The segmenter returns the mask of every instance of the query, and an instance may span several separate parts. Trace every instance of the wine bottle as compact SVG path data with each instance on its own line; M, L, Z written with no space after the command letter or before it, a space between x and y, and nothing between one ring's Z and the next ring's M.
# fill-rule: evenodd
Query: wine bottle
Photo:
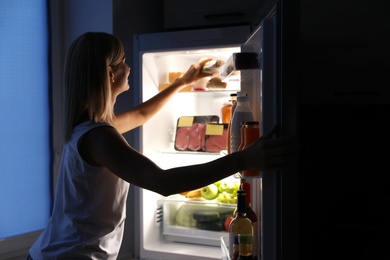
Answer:
M254 232L251 220L247 217L246 210L246 190L237 190L237 213L236 215L230 224L229 229L229 248L231 260L237 260L239 255L239 246L238 235L243 234L250 234L252 237Z
M246 182L246 180L245 179L241 179L240 189L246 191L246 211L247 217L251 220L252 224L256 223L258 220L257 214L253 211L251 204L251 192L250 183ZM233 217L235 217L237 213L237 208L235 208L233 212Z
M239 234L238 238L239 242L239 255L238 260L253 260L252 245L252 235L250 234Z
M245 179L241 179L241 189L246 191L246 209L247 217L251 220L252 224L257 222L258 220L257 214L253 211L251 203L251 187L250 183L246 182L246 180Z

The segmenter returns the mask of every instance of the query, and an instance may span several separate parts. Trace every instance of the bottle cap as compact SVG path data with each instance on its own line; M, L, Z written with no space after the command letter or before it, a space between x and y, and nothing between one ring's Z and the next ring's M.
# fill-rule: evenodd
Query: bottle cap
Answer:
M250 201L250 196L251 188L250 183L243 181L241 184L241 189L246 191L246 193L250 195L246 196L246 202L249 204L251 200Z
M252 243L252 235L250 234L239 234L238 237L239 243Z
M237 212L241 214L245 214L246 216L246 191L244 190L238 190L237 193Z
M249 101L249 100L248 96L238 96L237 99L237 101Z

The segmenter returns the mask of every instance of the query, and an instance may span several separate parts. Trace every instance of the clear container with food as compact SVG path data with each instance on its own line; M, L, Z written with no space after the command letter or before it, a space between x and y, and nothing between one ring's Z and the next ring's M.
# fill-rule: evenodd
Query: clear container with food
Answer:
M162 232L166 239L170 241L209 245L216 246L220 246L220 238L223 237L227 242L228 234L225 225L233 215L236 204L219 203L213 202L182 199L173 199L167 198L159 201L162 215L163 228Z
M228 241L228 228L237 204L237 193L240 180L231 176L196 190L170 196L164 198L158 201L157 219L162 225L162 233L166 239L170 241L219 246L221 237Z

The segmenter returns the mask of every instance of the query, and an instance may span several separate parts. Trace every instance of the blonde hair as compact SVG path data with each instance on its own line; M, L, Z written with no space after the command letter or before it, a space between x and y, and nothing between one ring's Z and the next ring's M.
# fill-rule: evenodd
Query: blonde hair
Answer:
M64 77L65 96L64 109L65 116L64 133L65 143L69 140L75 127L82 122L83 118L86 114L91 122L111 122L114 116L110 83L109 71L109 67L113 67L121 62L124 56L124 50L121 42L114 36L106 33L98 32L89 32L80 36L73 42L69 48L65 66Z

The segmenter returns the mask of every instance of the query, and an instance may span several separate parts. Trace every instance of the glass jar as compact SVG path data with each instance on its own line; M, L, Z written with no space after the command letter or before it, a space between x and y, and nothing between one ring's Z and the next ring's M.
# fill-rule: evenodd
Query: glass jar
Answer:
M259 122L257 121L246 121L242 123L242 129L241 127L242 134L242 138L241 143L239 147L239 150L243 150L251 144L260 137L260 133ZM260 172L255 170L245 170L240 172L241 176L241 177L245 178L246 177L260 177Z

